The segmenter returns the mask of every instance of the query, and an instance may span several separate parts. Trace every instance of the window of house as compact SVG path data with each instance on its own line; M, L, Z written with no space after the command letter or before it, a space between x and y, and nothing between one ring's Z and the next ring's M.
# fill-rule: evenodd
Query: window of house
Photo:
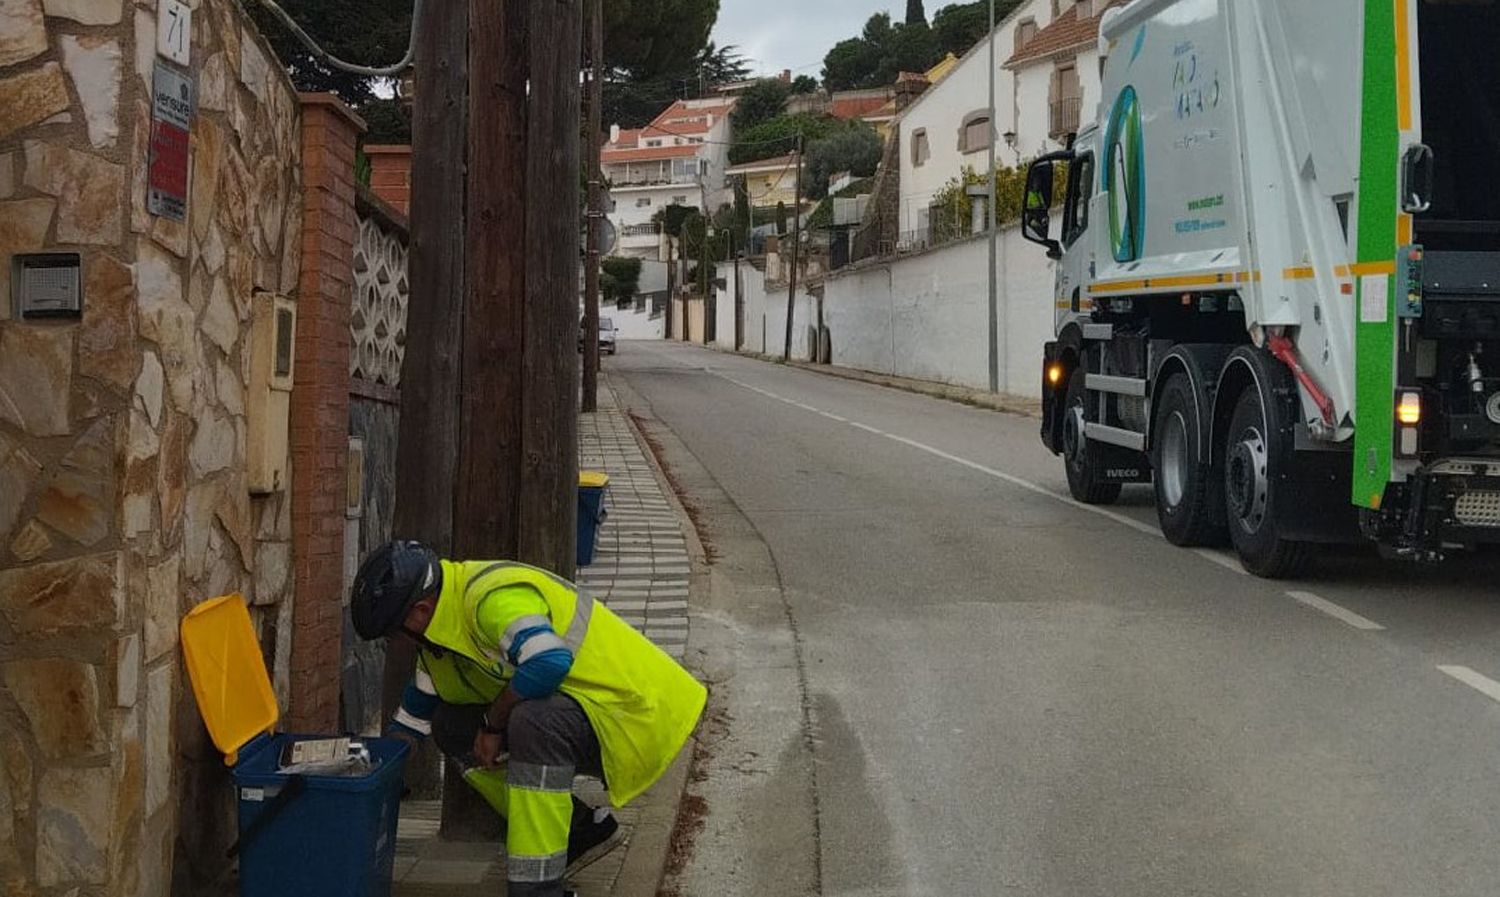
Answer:
M965 153L974 152L987 149L993 140L993 130L987 109L969 113L965 118L959 132L959 151Z
M639 197L636 201L636 207L639 208L649 207L651 204L651 199L648 197Z
M1049 134L1054 137L1065 134L1077 132L1080 124L1081 106L1081 87L1075 62L1070 61L1059 65L1054 71L1049 89L1050 123Z
M930 158L931 152L926 129L918 129L913 132L911 150L913 167L920 167Z
M1019 53L1036 35L1038 30L1036 21L1028 19L1018 23L1015 33L1015 50Z
M678 195L672 197L672 203L678 205L687 205L687 195Z
M659 147L662 145L662 141L659 139L655 139L651 140L647 140L646 143L647 147Z

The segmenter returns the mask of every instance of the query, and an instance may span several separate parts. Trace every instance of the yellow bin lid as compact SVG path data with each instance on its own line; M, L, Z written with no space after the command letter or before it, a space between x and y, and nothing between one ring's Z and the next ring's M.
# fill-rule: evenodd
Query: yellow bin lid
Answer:
M239 595L233 594L210 600L195 607L181 622L181 640L184 659L200 711L213 742L225 756L226 765L235 765L239 750L260 734L273 731L279 717L279 711L260 647L245 603Z
M602 488L607 486L609 482L609 477L606 473L594 471L581 471L579 477L579 486L587 488Z

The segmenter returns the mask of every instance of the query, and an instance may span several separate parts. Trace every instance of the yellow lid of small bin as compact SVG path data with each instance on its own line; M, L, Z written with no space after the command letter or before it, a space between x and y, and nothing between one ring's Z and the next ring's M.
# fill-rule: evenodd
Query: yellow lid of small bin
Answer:
M226 765L234 766L239 750L260 734L273 731L279 717L279 711L260 647L246 606L240 595L232 594L204 602L193 609L183 620L180 627L184 660L201 714L214 744L225 756Z
M606 473L594 471L581 471L579 477L579 486L586 488L602 488L607 486L609 482L609 477Z

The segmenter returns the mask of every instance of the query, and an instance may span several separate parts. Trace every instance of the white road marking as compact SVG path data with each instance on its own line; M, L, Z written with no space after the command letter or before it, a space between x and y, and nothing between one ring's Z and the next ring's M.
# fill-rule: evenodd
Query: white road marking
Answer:
M1197 548L1191 550L1199 556L1234 573L1245 576L1249 575L1236 556L1226 551L1206 548Z
M849 423L848 419L839 415L825 411L820 411L819 414L826 418L842 423Z
M1500 683L1483 675L1468 667L1455 665L1439 665L1437 669L1447 675L1471 687L1495 701L1500 702Z
M855 421L849 421L850 426L877 435L884 436L888 435L885 432L874 427Z
M1369 631L1380 631L1386 628L1382 625L1312 593L1299 591L1288 591L1287 595L1296 601L1360 630Z

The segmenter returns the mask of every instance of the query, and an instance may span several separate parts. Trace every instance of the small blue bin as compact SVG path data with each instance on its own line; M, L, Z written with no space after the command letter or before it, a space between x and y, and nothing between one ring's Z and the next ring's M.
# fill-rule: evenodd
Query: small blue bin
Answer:
M594 559L599 530L607 517L604 502L609 480L607 474L596 472L580 472L578 498L576 563L580 566L589 566Z
M375 763L369 775L353 777L303 775L301 787L280 804L276 800L293 777L276 772L283 749L292 742L318 736L277 735L258 737L242 750L232 773L237 792L239 829L242 838L239 871L241 897L388 897L391 891L403 770L408 748L403 741L379 738L363 739ZM257 831L250 831L257 818L268 811L276 813Z

